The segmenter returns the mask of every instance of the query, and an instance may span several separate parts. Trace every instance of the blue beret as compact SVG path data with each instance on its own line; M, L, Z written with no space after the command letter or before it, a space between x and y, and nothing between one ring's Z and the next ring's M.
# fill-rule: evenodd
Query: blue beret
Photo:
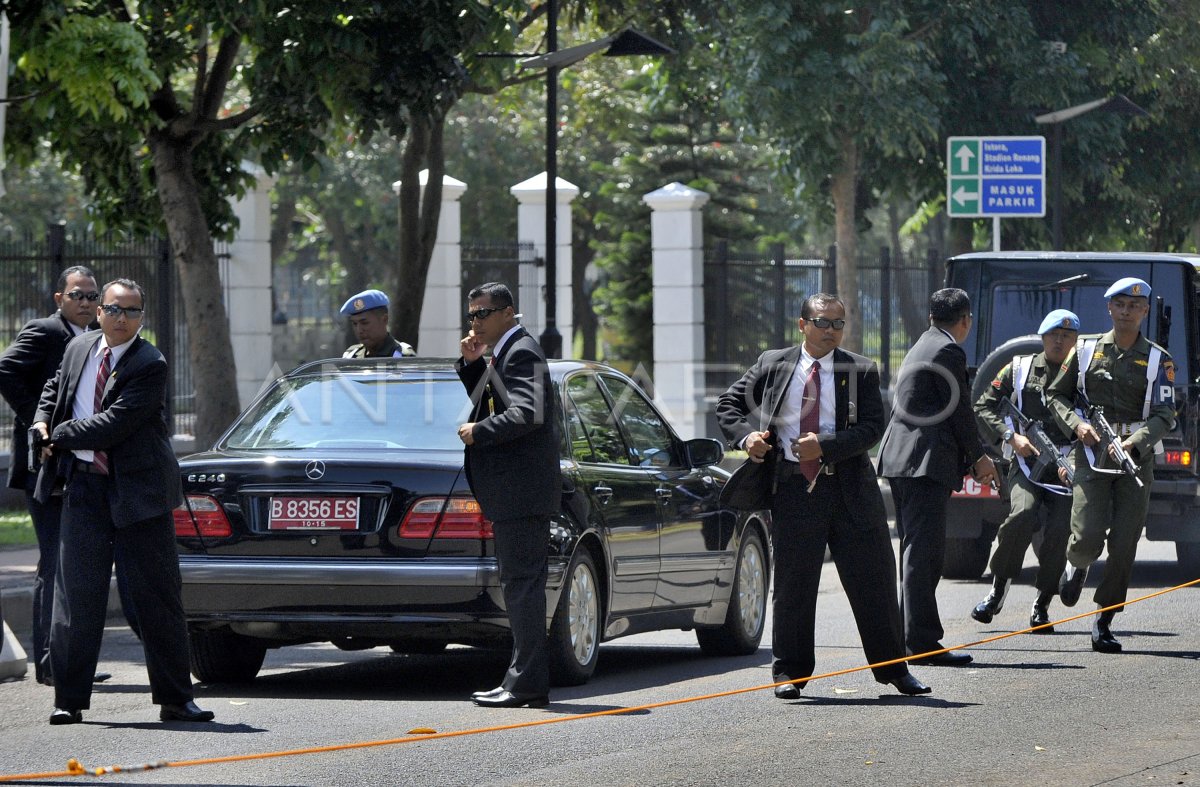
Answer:
M1124 295L1149 298L1151 291L1151 287L1144 281L1140 279L1132 277L1128 277L1120 279L1116 282L1106 291L1105 296L1107 300L1117 295Z
M389 300L386 294L376 289L368 289L357 294L348 299L340 309L340 315L348 316L372 309L389 306Z
M1079 317L1074 313L1065 309L1055 309L1046 315L1041 324L1037 332L1039 335L1043 335L1054 329L1061 328L1079 332Z

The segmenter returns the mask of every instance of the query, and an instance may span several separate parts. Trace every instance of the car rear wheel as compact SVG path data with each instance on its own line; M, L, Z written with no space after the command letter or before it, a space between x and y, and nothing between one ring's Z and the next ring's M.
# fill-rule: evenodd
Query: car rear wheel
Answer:
M189 633L189 654L191 671L198 681L203 683L224 682L247 682L254 679L262 666L267 648L262 641L236 633L227 629L192 629Z
M594 562L586 548L581 547L575 553L570 564L552 623L549 636L549 649L551 680L557 686L581 685L587 682L594 672L597 663L601 632L601 595Z
M702 652L710 656L752 655L758 649L764 629L769 571L761 538L756 530L749 528L745 532L740 550L726 619L723 625L713 628L698 628L695 633Z
M945 557L941 576L948 579L963 579L974 580L980 578L986 568L991 546L991 538L972 537L968 538L947 537L945 541Z

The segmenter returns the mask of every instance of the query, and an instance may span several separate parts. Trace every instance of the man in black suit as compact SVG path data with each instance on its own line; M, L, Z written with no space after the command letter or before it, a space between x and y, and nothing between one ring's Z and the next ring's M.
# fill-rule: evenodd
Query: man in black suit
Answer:
M114 556L125 565L139 619L153 702L161 706L160 718L165 721L209 721L214 715L195 706L189 673L186 623L182 607L172 511L182 500L180 475L166 420L167 365L159 350L139 336L144 311L145 292L135 282L121 278L103 286L97 314L100 328L70 342L57 373L45 386L33 425L48 442L35 494L44 503L60 480L65 480L60 551L50 646L56 701L50 724L72 724L82 721L82 710L89 708L92 684L104 629L106 601Z
M457 364L458 373L473 400L472 421L460 425L459 435L465 445L467 479L484 515L493 522L494 540L504 600L513 639L513 655L506 675L500 687L471 695L476 704L489 707L541 707L548 703L549 671L546 620L546 593L549 521L560 509L561 487L558 432L554 414L553 389L545 357L537 341L516 321L511 291L501 283L486 283L470 291L468 319L472 329L461 342L462 355ZM493 350L490 364L482 356L489 346Z
M60 274L53 297L57 310L53 315L29 321L0 357L0 393L15 413L7 487L23 490L39 546L39 554L33 589L32 616L32 650L36 681L48 685L52 682L48 649L59 544L59 525L62 506L62 496L52 495L44 504L34 498L36 474L28 469L28 430L33 421L44 385L57 371L68 341L85 331L94 320L100 295L93 271L83 266L71 266ZM127 612L132 628L136 626L129 606ZM107 673L97 673L97 679L107 679Z
M963 474L969 470L980 483L993 484L997 471L984 450L976 425L970 396L965 351L959 346L970 332L973 317L969 297L963 289L947 288L935 292L930 298L929 317L931 325L907 354L898 373L892 416L882 440L879 458L879 474L889 479L896 512L897 530L900 537L901 608L907 653L913 655L944 649L940 642L944 634L935 597L944 561L947 505L952 492L961 489ZM970 654L947 652L913 662L952 666L964 665L972 661Z
M847 594L869 664L904 658L899 609L895 593L895 564L883 501L868 454L883 433L884 415L876 364L868 358L839 349L845 325L845 304L833 294L816 293L804 300L799 325L805 339L801 346L769 351L717 400L717 419L732 448L744 448L752 462L773 462L772 537L775 559L773 610L773 681L777 698L796 699L815 667L815 617L822 561L828 545ZM930 689L910 674L904 662L873 668L875 679L910 695L929 693Z

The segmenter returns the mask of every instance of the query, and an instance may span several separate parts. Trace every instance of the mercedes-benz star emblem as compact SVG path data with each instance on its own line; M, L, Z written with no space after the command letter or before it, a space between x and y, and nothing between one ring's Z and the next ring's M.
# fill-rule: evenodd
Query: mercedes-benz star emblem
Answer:
M313 480L319 480L325 475L326 469L324 462L319 460L313 460L308 463L305 468L305 474L308 479Z

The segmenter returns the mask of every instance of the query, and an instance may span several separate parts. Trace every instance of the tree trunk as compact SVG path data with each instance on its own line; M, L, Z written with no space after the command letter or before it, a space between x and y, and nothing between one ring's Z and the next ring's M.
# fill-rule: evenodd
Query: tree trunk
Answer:
M400 213L400 256L397 267L398 280L390 318L390 326L393 337L416 346L427 276L436 240L442 199L442 183L445 172L443 136L445 113L439 110L429 115L413 115L411 119L401 162ZM423 164L429 172L424 189L420 187L419 174Z
M338 260L347 273L342 284L341 298L343 302L366 288L369 278L365 256L357 250L344 221L344 217L337 207L333 206L322 214L326 227L329 231L332 248ZM348 346L358 343L357 339L347 318L343 327L344 340Z
M209 448L240 412L228 317L222 299L222 286L212 240L199 197L190 142L169 137L163 132L153 132L148 137L155 168L158 194L179 274L189 340L188 352L193 374L196 418L194 435L197 448Z
M832 195L835 207L835 234L838 253L836 276L838 294L845 303L847 323L842 345L845 349L855 352L862 352L863 327L861 322L856 223L856 192L858 169L858 151L856 142L850 134L845 134L840 141L840 160L832 175Z

